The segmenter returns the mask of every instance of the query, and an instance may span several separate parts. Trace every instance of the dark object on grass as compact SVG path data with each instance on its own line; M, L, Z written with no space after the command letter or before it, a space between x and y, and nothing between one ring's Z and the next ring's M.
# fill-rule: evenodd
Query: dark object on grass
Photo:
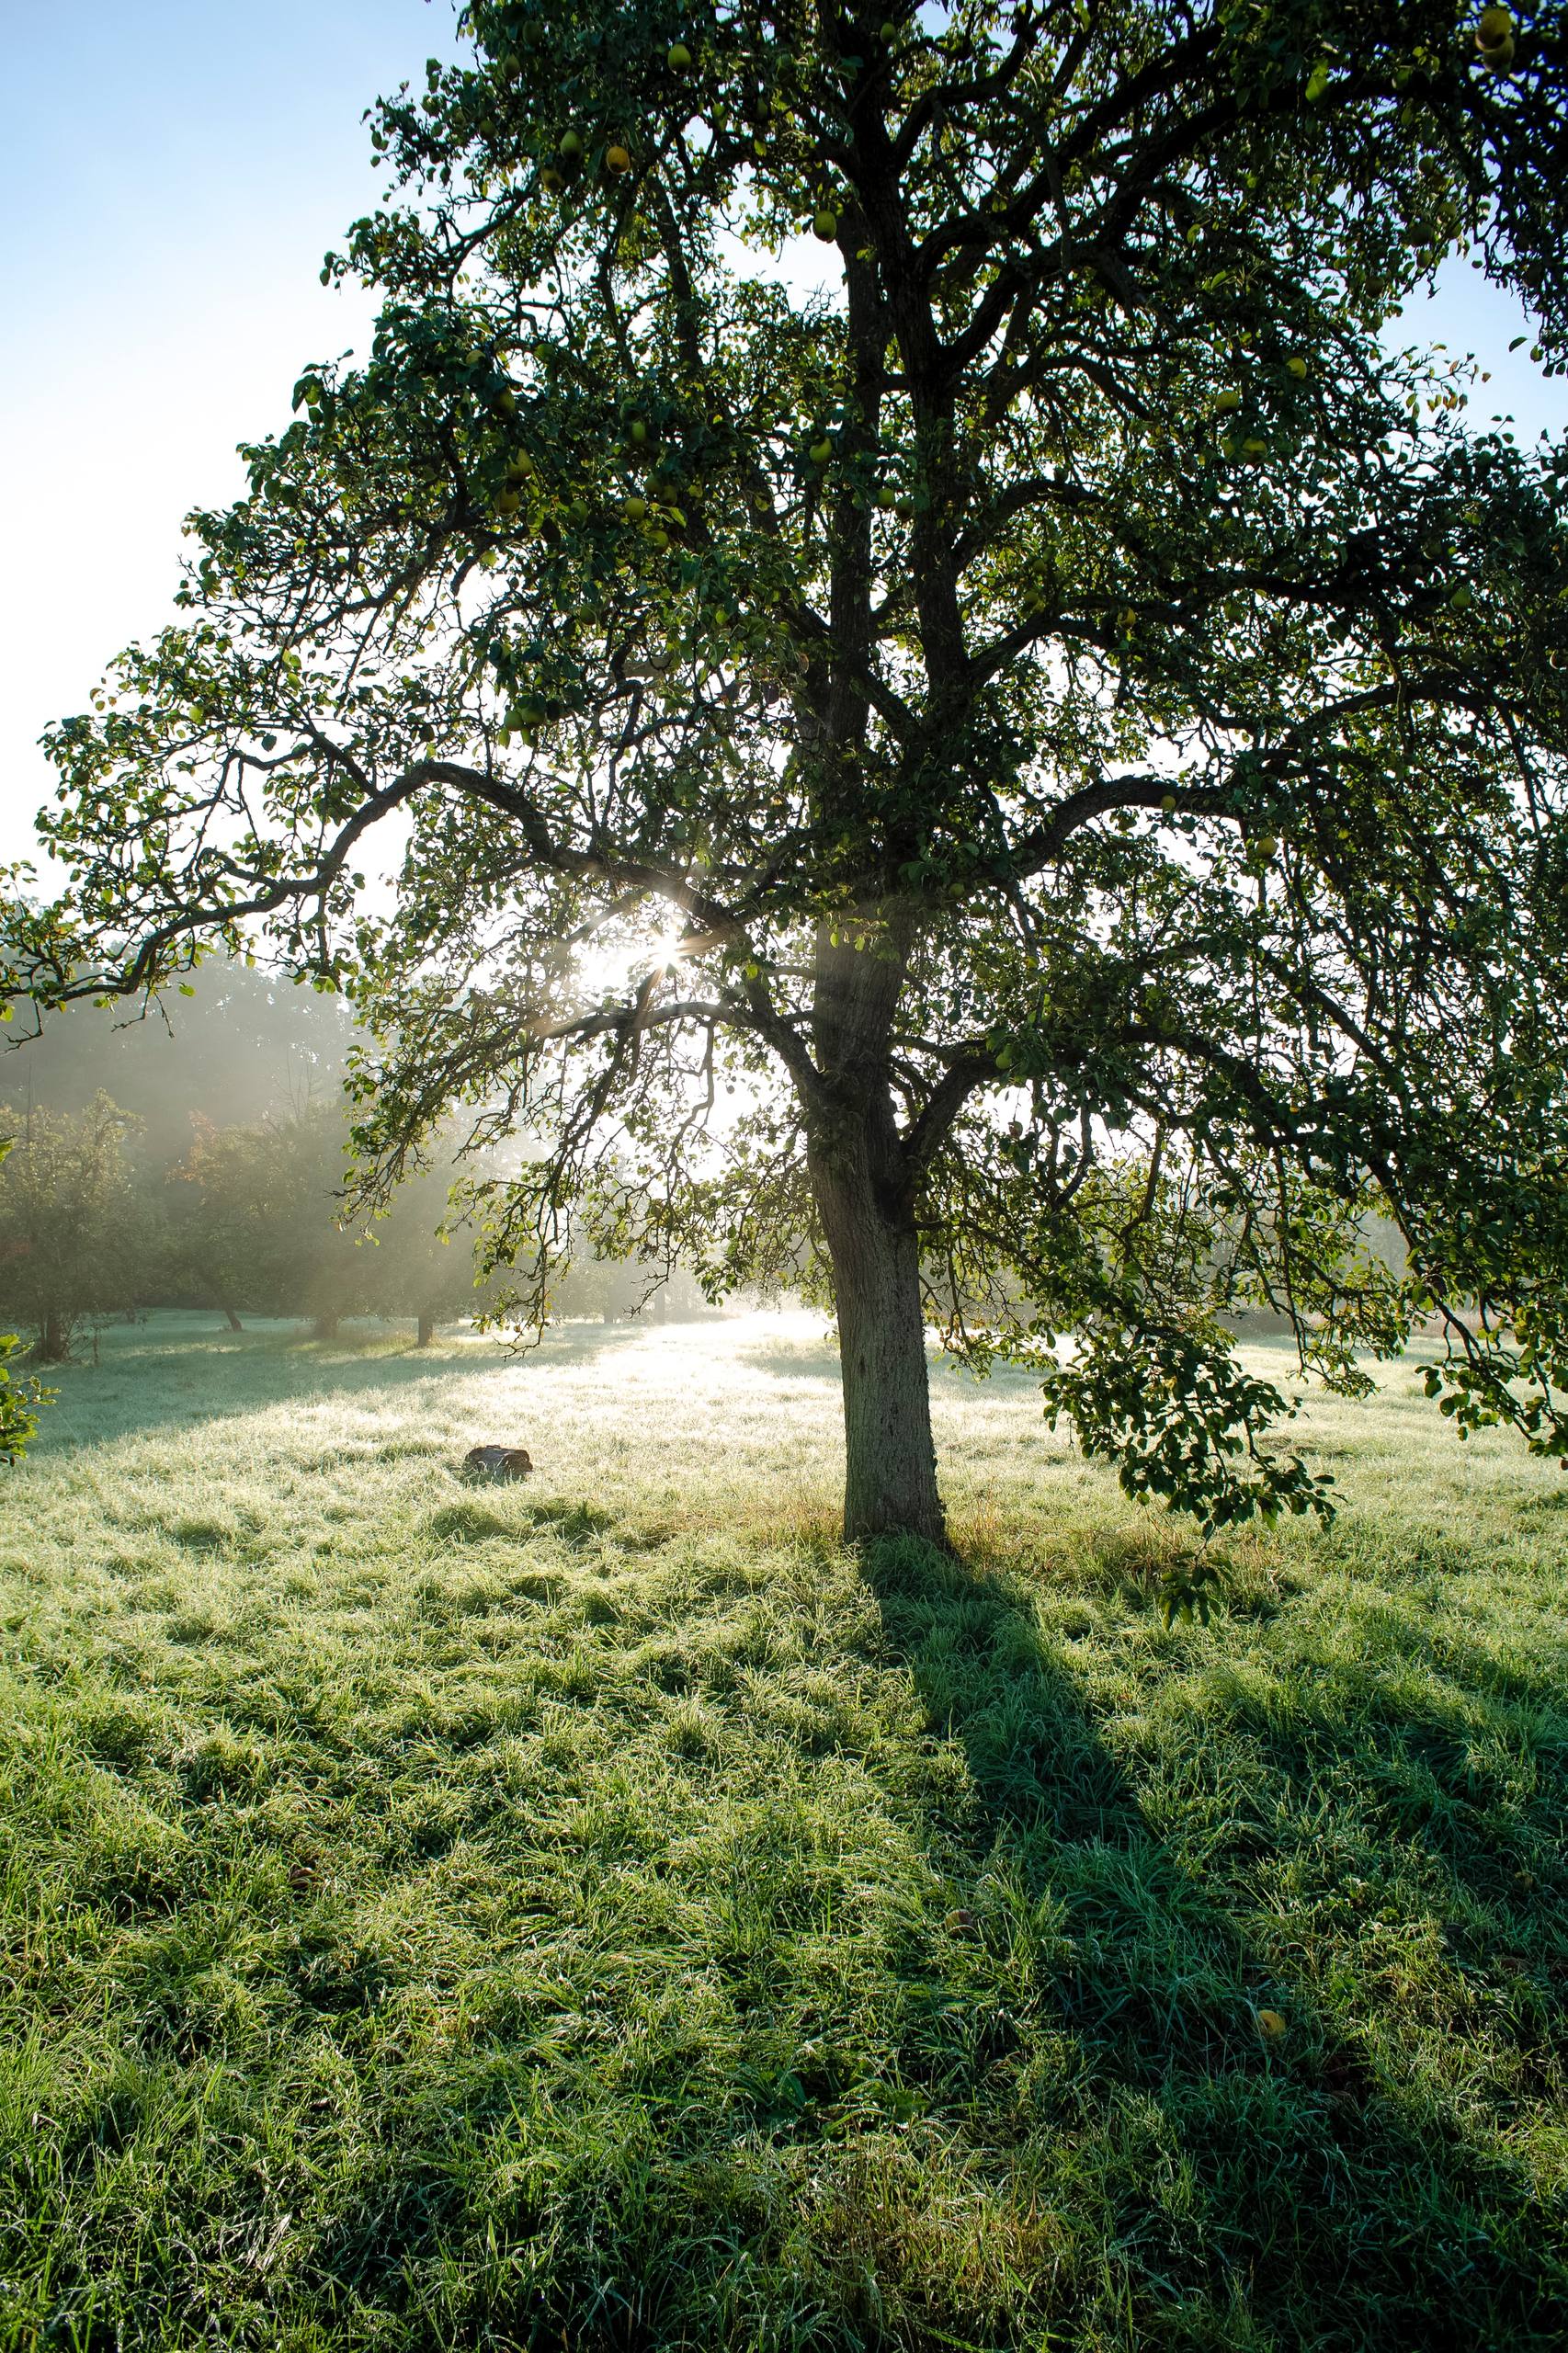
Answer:
M505 1480L525 1476L533 1471L531 1459L526 1449L492 1444L477 1446L470 1449L464 1460L464 1471L473 1476Z

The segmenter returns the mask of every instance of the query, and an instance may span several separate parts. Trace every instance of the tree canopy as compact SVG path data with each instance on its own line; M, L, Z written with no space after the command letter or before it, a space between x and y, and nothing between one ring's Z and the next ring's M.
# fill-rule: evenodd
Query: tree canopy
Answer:
M1342 1385L1434 1315L1450 1343L1430 1382L1460 1426L1506 1415L1543 1449L1568 1451L1568 1147L1563 1076L1568 452L1469 428L1464 364L1389 347L1390 321L1456 250L1531 300L1549 370L1568 360L1568 14L1323 0L1054 0L908 10L475 2L469 55L377 108L371 135L395 186L325 272L366 280L381 302L369 358L305 369L288 429L250 448L247 495L199 517L181 624L121 658L91 710L52 732L62 797L43 826L71 891L28 926L15 985L43 996L156 988L213 944L256 943L352 995L375 1040L356 1077L367 1186L390 1182L457 1104L528 1152L493 1202L495 1252L540 1311L564 1233L697 1256L713 1287L812 1257L836 1302L845 1367L848 1529L942 1529L926 1394L921 1303L961 1353L1028 1357L1085 1442L1208 1523L1322 1501L1320 1483L1264 1436L1283 1400L1237 1364L1221 1317L1248 1300L1289 1314L1307 1361ZM1398 1225L1402 1267L1367 1246L1374 1214Z
M44 1365L67 1361L81 1327L125 1307L133 1294L139 1243L124 1139L132 1123L119 1107L101 1093L78 1115L0 1106L0 1119L12 1132L0 1175L0 1288L7 1311L32 1328L34 1357Z

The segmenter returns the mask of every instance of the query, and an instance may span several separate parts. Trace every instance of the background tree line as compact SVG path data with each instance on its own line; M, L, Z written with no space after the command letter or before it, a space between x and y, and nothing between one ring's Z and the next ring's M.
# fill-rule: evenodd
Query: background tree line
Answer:
M34 1361L64 1361L100 1321L154 1309L211 1309L237 1331L248 1317L307 1317L318 1337L330 1340L347 1317L409 1318L423 1346L440 1324L484 1311L492 1294L476 1287L472 1245L460 1226L447 1234L457 1139L406 1176L383 1217L344 1216L348 1123L342 1086L353 1034L339 1005L241 966L215 968L168 1024L85 1006L62 1011L0 1068L0 1133L12 1141L0 1165L0 1324L27 1334ZM586 1259L558 1285L558 1313L614 1318L644 1304L656 1315L696 1309L701 1294L683 1271Z

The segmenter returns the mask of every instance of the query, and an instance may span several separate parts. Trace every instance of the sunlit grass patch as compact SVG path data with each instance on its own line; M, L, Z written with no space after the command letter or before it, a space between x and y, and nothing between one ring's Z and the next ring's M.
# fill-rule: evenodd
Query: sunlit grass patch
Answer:
M5 1487L4 1970L0 1991L0 2347L1553 2347L1568 2336L1562 2056L1568 1951L1563 1484L1500 1438L1457 1448L1396 1367L1370 1407L1313 1402L1295 1428L1346 1491L1336 1527L1235 1535L1221 1550L1228 1607L1210 1630L1164 1627L1158 1585L1192 1542L1044 1431L1028 1382L936 1381L958 1562L897 1544L855 1558L836 1544L837 1370L818 1318L560 1335L524 1358L462 1336L421 1354L378 1332L335 1350L278 1329L221 1339L189 1318L111 1335L101 1368L68 1370L39 1457ZM533 1478L475 1487L460 1475L469 1445L527 1444Z

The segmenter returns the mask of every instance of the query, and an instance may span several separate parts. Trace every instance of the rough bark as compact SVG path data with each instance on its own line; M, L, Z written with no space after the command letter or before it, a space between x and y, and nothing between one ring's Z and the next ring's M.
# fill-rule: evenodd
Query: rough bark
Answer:
M225 1317L227 1329L232 1333L241 1333L244 1327L238 1313L231 1307L225 1306L222 1311Z
M845 1537L849 1541L892 1532L912 1532L945 1547L947 1540L931 1426L914 1184L899 1131L888 1074L888 1040L903 974L899 941L885 936L865 949L819 938L814 1011L824 1092L808 1117L808 1163L812 1190L833 1267L838 1321L846 1430Z
M436 1327L436 1320L433 1314L422 1312L417 1318L416 1346L421 1348L426 1347L433 1344Z
M812 1187L833 1264L838 1323L846 1438L845 1534L846 1541L897 1531L914 1532L940 1546L947 1542L931 1427L917 1234L912 1220L879 1200L863 1167L857 1169L838 1155L812 1154Z

